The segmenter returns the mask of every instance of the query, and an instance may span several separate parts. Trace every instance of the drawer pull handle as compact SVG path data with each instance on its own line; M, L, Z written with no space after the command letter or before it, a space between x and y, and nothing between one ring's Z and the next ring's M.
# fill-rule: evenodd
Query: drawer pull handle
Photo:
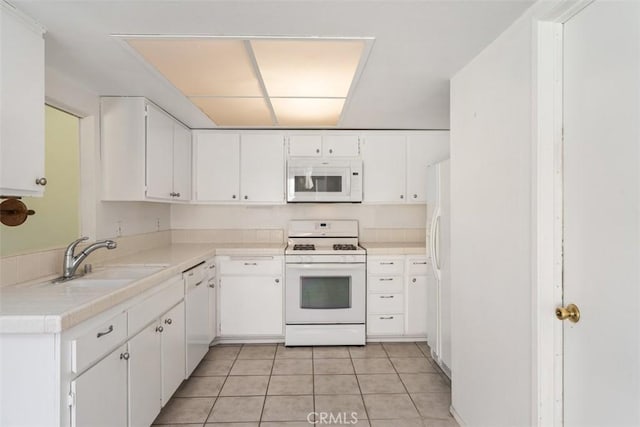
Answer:
M192 277L194 274L194 272L189 272L188 275L190 277Z
M110 334L114 329L113 325L110 325L107 330L108 331L102 332L98 332L97 334L97 338L101 338L103 336Z
M393 281L393 278L379 278L379 281Z
M257 266L257 263L253 262L252 263L246 262L243 264L246 266Z
M164 323L168 325L171 325L172 323L172 319L170 318L166 318L168 319L165 319Z
M210 289L211 288L215 288L215 281L211 281L209 284Z
M280 279L276 278L278 279L275 279L275 283L277 284L280 283Z
M413 262L413 265L425 265L428 263L425 261L421 262Z
M213 264L209 266L209 269L215 269L215 264Z
M380 265L394 265L394 262L380 262Z
M381 299L392 299L395 297L392 295L388 296L380 296Z
M394 316L380 316L379 319L382 320L393 320L394 318Z
M417 279L416 278L412 278L412 282L415 283L416 283Z
M164 329L163 326L159 325L161 326L157 326L156 328L156 332L162 333Z
M123 360L129 360L130 356L131 355L127 352L125 352L120 354L120 359Z
M203 281L199 281L199 282L195 284L195 287L197 287L201 285Z

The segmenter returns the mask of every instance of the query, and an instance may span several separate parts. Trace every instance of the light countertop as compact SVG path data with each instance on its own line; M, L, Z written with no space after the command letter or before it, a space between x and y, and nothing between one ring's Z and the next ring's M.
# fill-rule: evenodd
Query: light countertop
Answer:
M360 245L366 249L368 255L372 255L376 256L381 255L427 255L426 243L422 242L360 242Z
M55 284L45 283L56 277L42 278L36 281L5 287L0 290L0 333L57 333L70 328L92 317L118 305L154 287L179 274L186 269L216 255L284 255L284 244L238 243L240 244L174 244L111 260L106 266L141 266L158 267L147 276L113 286L73 286L73 282Z

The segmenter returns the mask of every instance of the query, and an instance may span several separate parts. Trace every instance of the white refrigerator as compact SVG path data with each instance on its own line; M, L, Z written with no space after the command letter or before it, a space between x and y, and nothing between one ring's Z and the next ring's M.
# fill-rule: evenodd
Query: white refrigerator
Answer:
M451 373L451 291L450 260L450 160L447 160L428 166L427 179L427 202L428 210L431 214L426 228L428 233L427 240L429 247L430 258L433 274L427 284L427 312L428 322L427 339L434 359L449 377Z

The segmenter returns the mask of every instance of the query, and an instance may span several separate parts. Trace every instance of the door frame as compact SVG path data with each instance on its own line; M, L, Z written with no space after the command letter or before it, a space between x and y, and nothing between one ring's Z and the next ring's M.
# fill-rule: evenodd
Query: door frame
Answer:
M532 174L532 267L533 363L532 374L532 426L563 426L563 324L555 319L554 309L563 303L563 108L563 24L595 0L561 1L545 14L534 19L533 26L533 67Z

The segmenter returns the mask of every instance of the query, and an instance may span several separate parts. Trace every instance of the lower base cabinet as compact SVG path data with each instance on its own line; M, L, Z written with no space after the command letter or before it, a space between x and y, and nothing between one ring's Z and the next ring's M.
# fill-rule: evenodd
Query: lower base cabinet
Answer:
M162 328L161 347L162 387L162 406L166 405L185 377L186 360L185 341L185 305L183 300L163 316L161 317L159 328Z
M161 336L156 322L145 328L128 342L129 362L129 427L149 427L161 409Z
M71 382L71 391L74 402L71 406L71 427L104 427L127 426L127 360L128 356L126 343L105 357L95 365Z

